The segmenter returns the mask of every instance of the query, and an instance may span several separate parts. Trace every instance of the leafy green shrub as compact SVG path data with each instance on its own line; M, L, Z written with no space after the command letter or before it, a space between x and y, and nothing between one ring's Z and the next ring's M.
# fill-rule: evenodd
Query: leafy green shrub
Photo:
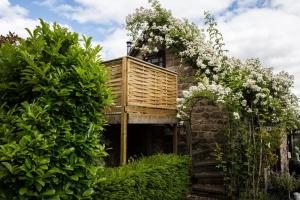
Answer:
M282 200L282 198L281 198L276 195L265 192L258 192L256 198L255 196L255 200ZM239 200L247 200L254 199L253 195L255 194L251 193L242 192L240 195Z
M98 181L95 199L108 200L132 199L133 200L143 199L156 200L169 200L184 199L187 194L187 190L189 182L189 176L190 158L186 156L166 155L155 155L153 156L144 158L122 167L105 169L103 177Z
M281 194L282 198L286 197L288 196L291 200L290 193L294 191L298 188L300 187L300 179L294 176L294 175L287 172L282 172L284 173L274 173L271 178L271 183L273 191L274 189L280 196Z
M110 92L105 86L107 74L98 55L100 47L91 48L91 38L83 38L83 45L78 38L78 34L71 32L67 29L55 24L51 27L41 20L41 24L36 29L29 33L30 37L16 45L8 43L2 44L0 48L0 199L92 199L95 184L98 178L97 174L103 169L103 158L106 154L100 139L105 119L101 111L110 101Z

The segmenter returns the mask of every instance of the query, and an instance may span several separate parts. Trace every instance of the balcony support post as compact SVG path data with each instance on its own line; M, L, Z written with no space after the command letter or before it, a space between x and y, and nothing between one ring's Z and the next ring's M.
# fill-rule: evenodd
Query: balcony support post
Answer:
M121 113L121 123L120 142L120 163L121 165L125 165L127 162L127 134L128 118L128 114L126 110L127 104L128 92L128 74L127 57L123 57L122 60L122 85L121 108L122 106Z
M127 130L128 118L128 114L126 112L122 112L121 117L121 127L120 144L120 163L121 165L125 165L127 162Z

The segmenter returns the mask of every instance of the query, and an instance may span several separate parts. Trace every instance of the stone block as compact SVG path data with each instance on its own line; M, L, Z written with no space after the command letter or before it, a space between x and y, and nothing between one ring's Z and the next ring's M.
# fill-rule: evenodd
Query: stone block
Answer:
M210 113L210 118L217 119L223 118L222 117L222 113L220 112L214 112Z

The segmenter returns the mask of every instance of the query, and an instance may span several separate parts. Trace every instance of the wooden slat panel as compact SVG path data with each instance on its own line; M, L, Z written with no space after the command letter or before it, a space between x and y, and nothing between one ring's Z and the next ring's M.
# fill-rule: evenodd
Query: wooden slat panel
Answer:
M151 108L170 109L176 110L177 86L177 78L176 74L166 70L151 65L144 62L140 62L135 59L129 58L128 61L128 105L134 106L138 106Z
M129 80L126 82L128 90L127 93L126 105L130 106L134 106L142 108L172 110L176 110L177 86L177 77L176 73L163 69L135 58L127 57L126 65L128 70L126 76ZM122 73L122 58L104 62L105 66L109 69L110 80L108 83L108 87L110 87L112 92L114 102L114 106L121 106L122 95L124 87L123 82L124 77ZM113 113L114 109L112 109L109 113Z
M120 106L121 104L122 86L122 73L121 69L122 65L122 59L116 59L118 60L114 60L106 62L104 64L107 68L109 72L109 77L108 86L111 89L114 103L115 106Z

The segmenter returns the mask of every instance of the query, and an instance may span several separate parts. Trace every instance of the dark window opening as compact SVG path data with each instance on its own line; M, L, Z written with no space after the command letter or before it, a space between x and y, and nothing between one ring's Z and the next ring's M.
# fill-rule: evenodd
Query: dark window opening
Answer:
M152 54L144 57L144 59L145 61L158 66L161 67L165 68L165 52L163 51L159 51L158 53Z

